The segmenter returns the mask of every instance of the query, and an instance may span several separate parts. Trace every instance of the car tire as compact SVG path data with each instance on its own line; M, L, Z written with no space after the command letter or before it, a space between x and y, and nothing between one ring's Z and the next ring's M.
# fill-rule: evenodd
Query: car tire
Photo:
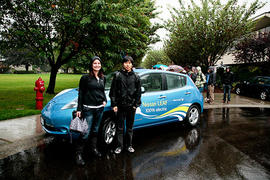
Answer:
M236 87L235 92L237 95L240 95L241 91L240 87Z
M262 100L266 100L267 96L267 95L266 91L262 91L261 93L260 91L260 99Z
M103 145L108 146L112 144L115 138L116 134L116 124L114 120L110 117L107 117L104 121L102 128L101 136L102 142Z
M185 142L187 149L191 150L195 149L198 145L200 141L201 134L198 128L194 127L196 128L192 128L188 133L185 138Z
M200 110L198 106L196 105L192 105L189 109L187 113L187 115L185 119L186 123L190 126L193 127L195 126L199 123L200 119Z

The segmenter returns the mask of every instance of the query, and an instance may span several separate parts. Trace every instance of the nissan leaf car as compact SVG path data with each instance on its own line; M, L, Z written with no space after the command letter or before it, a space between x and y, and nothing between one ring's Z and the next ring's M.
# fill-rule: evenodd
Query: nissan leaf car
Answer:
M179 121L187 124L190 126L196 126L200 120L200 116L203 111L203 97L193 82L188 75L174 72L158 70L140 69L134 69L134 72L139 75L141 82L142 95L141 98L142 105L137 108L135 118L133 129L135 129L164 124ZM76 134L70 132L69 128L72 117L72 112L77 109L78 93L78 88L68 89L61 92L48 102L48 103L43 109L41 113L41 124L46 133L53 135L68 137L76 138ZM116 132L116 127L115 120L116 116L112 110L109 95L110 87L114 73L112 73L106 76L106 82L105 91L107 98L107 103L104 109L104 113L102 123L99 130L102 141L106 146L113 142Z

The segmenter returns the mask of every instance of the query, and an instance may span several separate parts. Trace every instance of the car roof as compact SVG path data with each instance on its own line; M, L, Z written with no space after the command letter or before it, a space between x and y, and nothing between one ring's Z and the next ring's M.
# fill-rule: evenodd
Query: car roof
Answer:
M179 75L180 74L186 76L188 75L181 73L180 73L169 71L164 70L152 69L133 69L133 71L139 74L143 74L147 72L148 74L148 72L157 73L158 72L171 74L175 74Z

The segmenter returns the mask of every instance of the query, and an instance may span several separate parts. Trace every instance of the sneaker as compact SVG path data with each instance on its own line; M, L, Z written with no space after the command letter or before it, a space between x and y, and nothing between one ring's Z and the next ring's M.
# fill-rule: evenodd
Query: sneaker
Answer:
M135 152L134 148L131 146L129 146L127 150L128 152L133 153Z
M119 147L115 149L114 153L116 154L120 154L122 150L121 147Z

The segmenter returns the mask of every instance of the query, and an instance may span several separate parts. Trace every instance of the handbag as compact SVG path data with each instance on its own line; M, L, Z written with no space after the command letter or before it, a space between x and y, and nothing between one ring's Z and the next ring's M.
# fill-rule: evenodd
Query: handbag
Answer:
M70 131L73 131L78 132L83 134L87 133L88 129L88 124L85 118L81 119L78 117L74 117L73 115L73 117L70 124Z

